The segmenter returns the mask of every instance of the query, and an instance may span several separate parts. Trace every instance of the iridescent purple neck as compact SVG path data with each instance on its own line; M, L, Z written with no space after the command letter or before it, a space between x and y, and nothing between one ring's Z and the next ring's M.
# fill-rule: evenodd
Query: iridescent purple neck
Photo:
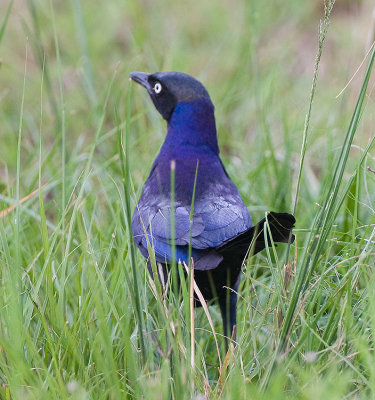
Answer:
M175 153L179 146L183 146L185 152L190 147L196 152L201 150L218 154L219 152L214 114L214 107L210 100L204 99L200 99L190 102L181 102L177 104L168 123L168 132L163 147L163 151L171 151Z

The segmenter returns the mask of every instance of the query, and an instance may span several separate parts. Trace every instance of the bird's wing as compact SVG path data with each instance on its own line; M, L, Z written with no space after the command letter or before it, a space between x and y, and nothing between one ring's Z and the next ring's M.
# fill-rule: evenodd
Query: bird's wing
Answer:
M193 257L195 261L210 254L210 265L214 265L221 257L214 257L213 252L214 248L247 229L251 226L251 217L238 192L225 196L212 193L199 199L193 208L193 213L191 213L191 206L176 203L174 212L175 230L174 234L177 260L188 262L189 244L191 243ZM146 257L148 245L152 245L158 262L168 262L172 261L172 223L171 208L168 203L154 201L152 205L139 205L134 214L132 225L135 242Z
M195 237L200 235L204 229L204 224L202 218L197 214L190 215L192 208L176 205L173 217L170 205L155 206L146 206L138 207L133 216L133 234L137 243L137 237L142 237L147 233L157 240L171 245L173 235L175 240L175 245L184 246L189 244L190 236ZM175 232L172 231L172 218L174 218L175 224Z
M138 206L133 214L132 227L134 239L137 246L145 257L148 257L148 248L150 247L154 250L156 261L164 263L171 263L175 254L176 260L189 264L189 238L192 237L192 242L204 231L204 225L200 216L195 214L190 218L190 209L179 206L176 207L174 216L175 222L175 251L173 255L171 224L171 208L168 206ZM192 244L191 253L198 270L200 268L199 260L203 260L202 269L209 269L214 268L222 261L222 256L217 253L212 249L196 249Z
M206 198L201 199L196 206L196 211L203 221L204 229L195 239L193 246L197 248L214 248L220 245L224 242L244 231L252 226L251 216L248 210L244 204L238 192L237 193Z
M172 244L172 236L174 235L176 245L188 245L189 243L190 237L195 238L203 232L205 227L202 219L199 214L194 214L190 217L191 211L190 207L177 206L174 211L174 216L170 207L158 210L152 220L151 223L152 234L158 239ZM174 218L175 232L173 233L171 228L172 226L172 218Z

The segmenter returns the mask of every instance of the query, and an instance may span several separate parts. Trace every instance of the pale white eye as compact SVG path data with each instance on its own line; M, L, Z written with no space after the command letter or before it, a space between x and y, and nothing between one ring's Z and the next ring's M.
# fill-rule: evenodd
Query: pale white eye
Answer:
M160 93L162 89L162 86L159 82L155 84L153 89L155 90L153 91L157 94L159 94Z

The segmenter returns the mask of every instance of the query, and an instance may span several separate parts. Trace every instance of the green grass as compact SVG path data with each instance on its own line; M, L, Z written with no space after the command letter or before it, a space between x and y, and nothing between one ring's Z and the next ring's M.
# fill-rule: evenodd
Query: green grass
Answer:
M0 399L116 399L120 398L173 399L330 399L375 398L375 359L374 355L375 313L375 155L373 51L343 93L337 97L364 59L371 25L372 1L363 0L361 7L338 0L330 16L319 2L280 1L191 2L112 1L108 2L30 0L26 2L2 2L0 10ZM271 248L245 263L238 307L238 343L225 358L220 314L216 306L191 311L189 297L192 283L189 277L178 296L165 297L160 283L150 281L143 259L132 243L129 222L143 183L165 135L165 125L143 90L128 82L128 73L134 71L181 70L199 78L207 87L215 105L222 158L256 222L269 210L295 212L297 220L295 245Z

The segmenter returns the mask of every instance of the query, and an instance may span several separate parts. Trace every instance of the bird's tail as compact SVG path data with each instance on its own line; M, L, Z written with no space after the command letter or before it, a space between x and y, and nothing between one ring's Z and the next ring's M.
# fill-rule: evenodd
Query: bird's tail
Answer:
M255 254L263 250L266 246L271 244L270 235L272 238L273 242L294 243L295 236L291 233L295 223L295 218L292 214L286 213L269 212L267 216L260 221L254 226L244 232L222 244L217 250L224 252L234 247L243 247L249 250L249 254ZM267 229L265 235L264 229Z

